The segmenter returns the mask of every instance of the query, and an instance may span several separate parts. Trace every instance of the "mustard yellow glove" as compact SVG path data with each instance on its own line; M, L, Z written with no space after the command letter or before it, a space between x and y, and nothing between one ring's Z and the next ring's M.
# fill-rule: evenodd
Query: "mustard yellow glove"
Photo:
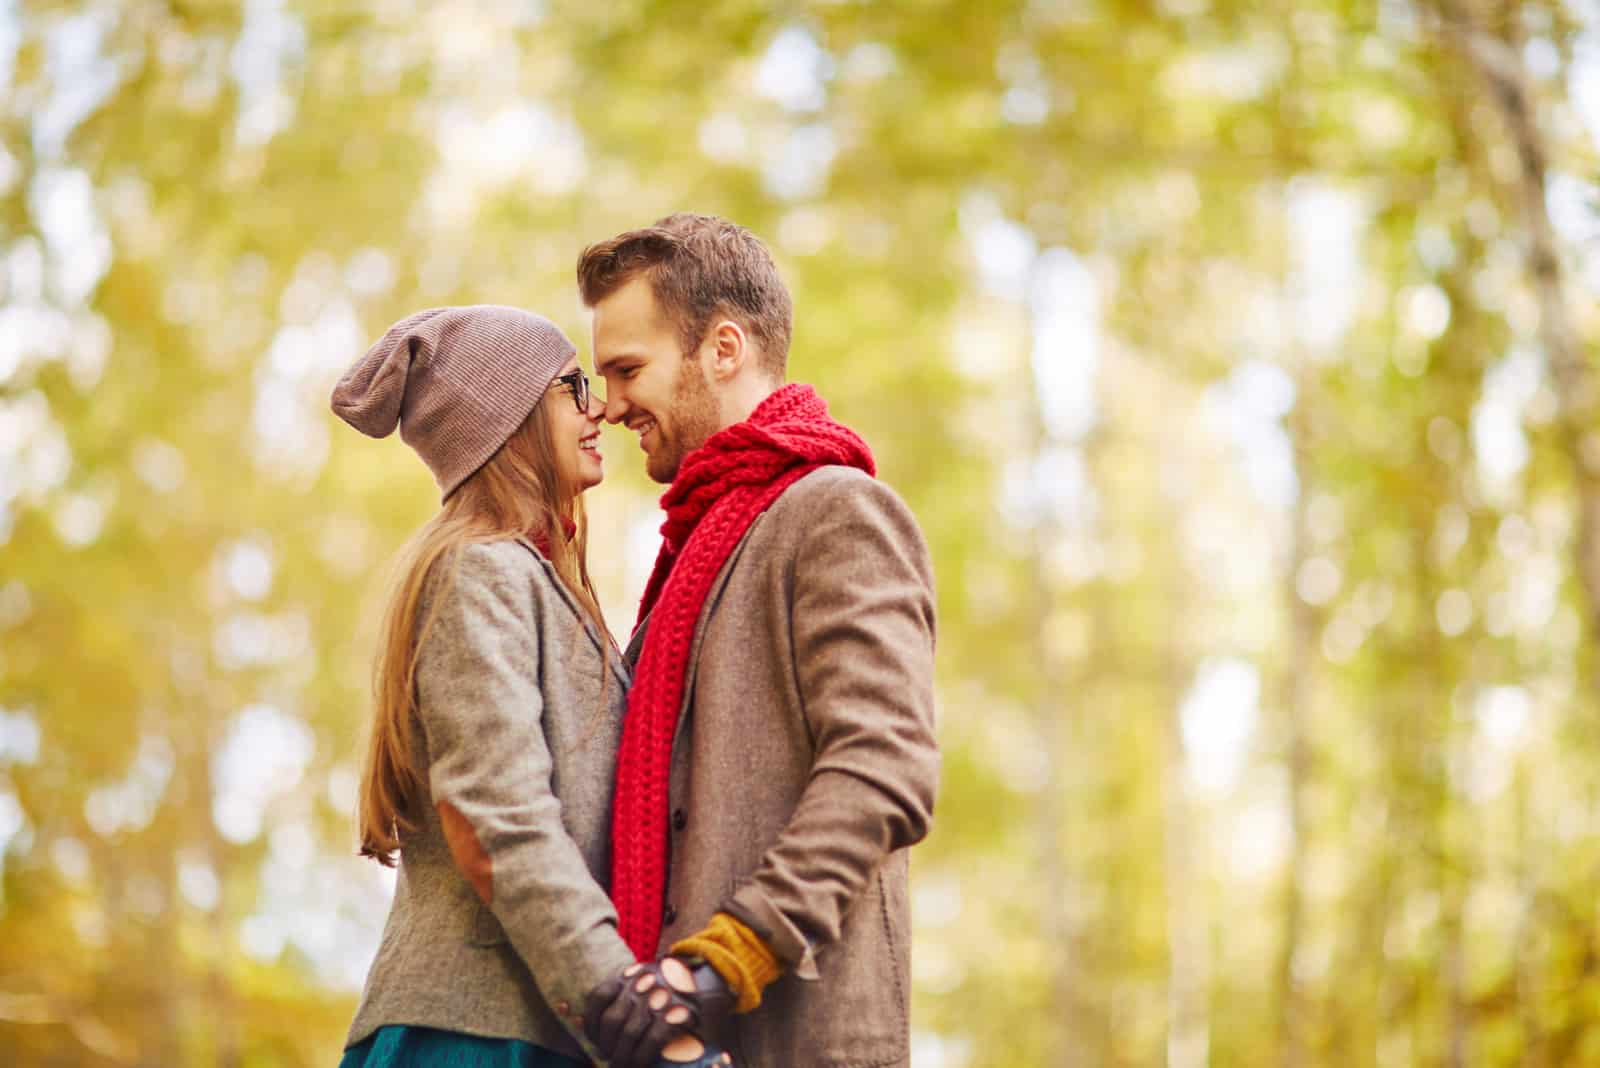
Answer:
M764 988L777 979L781 973L779 962L767 944L747 926L729 914L717 912L701 931L674 944L669 951L673 956L690 956L702 958L720 975L737 997L735 1013L748 1012L760 1005Z

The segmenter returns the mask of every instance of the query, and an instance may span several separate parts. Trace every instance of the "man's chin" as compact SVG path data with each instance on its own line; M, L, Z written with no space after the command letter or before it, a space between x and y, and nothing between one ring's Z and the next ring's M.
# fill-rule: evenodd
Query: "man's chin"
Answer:
M669 484L676 478L680 465L681 457L659 449L646 453L646 473L654 481L661 484Z

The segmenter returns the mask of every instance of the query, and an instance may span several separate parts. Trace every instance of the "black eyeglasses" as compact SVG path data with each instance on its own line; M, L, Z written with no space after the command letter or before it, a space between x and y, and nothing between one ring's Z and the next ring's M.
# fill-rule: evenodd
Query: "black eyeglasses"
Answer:
M574 399L577 409L581 413L588 414L591 399L589 381L582 369L557 377L553 381L553 385L566 387Z

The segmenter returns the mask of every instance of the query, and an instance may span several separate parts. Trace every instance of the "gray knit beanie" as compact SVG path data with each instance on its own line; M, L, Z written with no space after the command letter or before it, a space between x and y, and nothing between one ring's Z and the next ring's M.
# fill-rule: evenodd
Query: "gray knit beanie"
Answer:
M332 395L333 412L362 433L381 439L399 427L401 437L428 464L445 498L496 453L539 402L557 374L576 351L569 339L549 319L515 308L495 304L427 309L397 322L338 381Z

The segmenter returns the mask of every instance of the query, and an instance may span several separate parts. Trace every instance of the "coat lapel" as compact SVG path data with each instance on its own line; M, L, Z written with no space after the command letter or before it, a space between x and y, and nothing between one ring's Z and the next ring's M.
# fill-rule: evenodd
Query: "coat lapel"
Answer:
M675 728L673 746L675 750L690 718L688 711L692 703L695 678L709 620L729 581L738 561L755 531L766 517L767 513L762 511L752 522L719 572L708 593L697 620L686 667L684 689ZM641 620L631 637L624 656L630 669L636 672L653 612Z
M698 616L686 667L683 697L678 716L673 745L675 749L690 717L688 711L692 703L695 679L710 619L730 580L733 572L752 536L768 513L762 512L753 520L715 579Z
M637 670L638 661L642 654L645 637L653 611L640 620L629 640L624 656L630 671Z
M612 672L625 691L631 686L631 674L630 665L623 662L623 655L608 652L605 644L607 640L586 617L580 605L572 596L549 560L528 539L519 537L514 539L529 551L546 571L552 585L581 625L584 632L602 662L610 664Z

